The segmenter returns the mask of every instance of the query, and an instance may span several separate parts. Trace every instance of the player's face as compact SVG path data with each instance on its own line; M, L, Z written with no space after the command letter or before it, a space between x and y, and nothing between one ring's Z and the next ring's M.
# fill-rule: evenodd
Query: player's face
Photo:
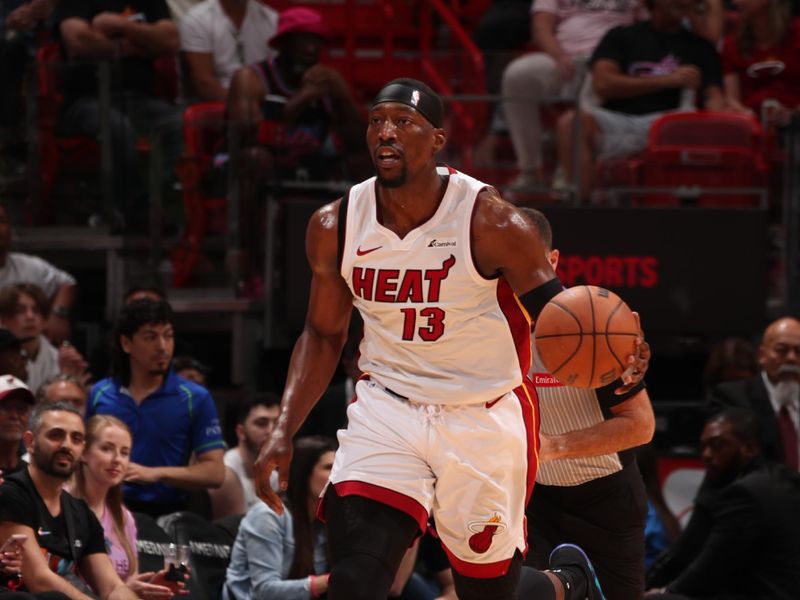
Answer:
M162 375L166 373L173 356L174 346L174 336L172 324L149 323L141 326L131 338L121 335L120 342L123 349L129 356L132 369L137 368L152 375Z
M109 488L122 482L130 462L130 454L132 442L130 434L124 429L115 425L110 425L101 429L91 445L86 448L82 459L85 464L85 473L87 478L91 478L103 487Z
M334 451L328 451L321 455L310 475L309 484L309 495L312 500L318 498L328 481L332 467L335 455Z
M15 442L18 444L21 439L26 427L31 408L31 404L11 393L10 395L0 401L0 441L7 442Z
M68 479L74 471L82 454L84 447L84 425L80 416L75 414L63 411L49 411L44 413L38 431L34 434L26 432L26 442L33 462L39 470L54 477Z
M765 372L770 381L776 384L782 381L791 381L800 382L800 323L792 319L785 319L770 325L765 333L763 341L758 351L758 360L761 367Z
M701 435L700 443L701 455L706 467L709 479L715 482L724 482L735 476L746 461L743 451L743 443L732 433L730 423L725 419L719 419L710 422L706 425Z
M256 454L264 443L269 437L274 427L280 413L280 408L277 406L256 406L251 411L239 431L240 442L245 444L247 448L251 453Z
M444 144L444 133L442 129L436 128L423 116L411 107L401 103L386 102L377 105L370 110L368 127L366 137L379 184L389 188L401 187L411 177L435 165L435 155Z

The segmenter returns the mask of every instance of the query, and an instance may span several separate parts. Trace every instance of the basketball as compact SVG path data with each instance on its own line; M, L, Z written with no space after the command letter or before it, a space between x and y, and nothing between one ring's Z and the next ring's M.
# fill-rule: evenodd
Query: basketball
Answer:
M620 297L608 290L594 286L576 286L561 292L546 304L535 324L534 332L536 351L547 371L563 384L580 388L597 388L611 383L619 378L628 365L627 358L635 352L635 341L639 334L637 321L630 309Z

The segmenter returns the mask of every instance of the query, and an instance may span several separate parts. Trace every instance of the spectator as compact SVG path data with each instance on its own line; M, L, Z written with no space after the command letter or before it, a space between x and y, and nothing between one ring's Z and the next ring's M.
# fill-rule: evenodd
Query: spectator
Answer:
M658 557L679 538L681 531L680 523L666 503L658 476L658 453L655 445L652 441L636 448L636 458L646 490L648 504L647 517L645 525L645 566L648 570Z
M110 123L114 192L124 216L132 220L146 215L141 205L145 200L144 178L139 172L136 145L138 136L158 136L164 159L164 176L168 182L174 178L174 164L182 149L182 114L176 106L155 96L155 78L154 59L159 56L174 54L178 51L178 34L164 0L134 0L124 3L111 0L72 0L57 3L54 17L55 25L65 57L73 63L65 72L64 85L65 106L61 122L62 133L66 135L82 135L97 137L101 121L96 64L98 60L111 59L113 63Z
M180 23L181 48L187 69L192 92L190 96L205 101L224 101L233 75L239 68L261 62L275 53L265 42L277 32L278 12L258 0L205 0L190 10Z
M203 1L201 0L166 0L168 6L173 20L178 25L191 8Z
M717 411L726 407L736 406L750 408L758 416L761 426L760 444L766 459L784 463L798 471L798 455L800 448L798 441L798 414L800 399L800 321L792 317L783 317L774 321L765 329L762 341L758 349L759 374L747 379L722 383L712 390L710 401L711 411Z
M524 190L542 183L541 121L537 98L575 95L582 80L583 64L606 32L613 27L632 23L641 7L638 0L620 0L615 2L583 3L566 0L536 0L531 7L531 33L538 50L524 55L511 62L503 74L502 83L503 106L516 156L519 175L510 185L511 192Z
M43 592L60 592L73 599L90 597L92 593L105 600L125 600L137 597L119 578L106 552L102 527L85 502L75 499L63 490L63 485L75 470L82 455L84 443L84 424L79 413L73 406L64 404L43 404L36 407L31 416L29 429L24 434L24 441L31 458L27 468L8 477L0 489L0 540L15 534L27 535L23 548L22 575L23 586L21 590L35 594Z
M213 515L215 519L232 514L243 514L259 501L254 488L254 464L261 447L269 436L279 415L280 410L278 397L269 393L259 393L248 396L238 408L236 419L236 434L238 441L237 446L226 451L224 457L226 469L225 481L219 489L210 491ZM277 490L277 479L275 485Z
M15 336L12 332L4 328L0 328L0 375L10 374L22 381L27 381L28 376L27 365L27 356L22 347L23 341Z
M87 391L85 385L77 378L71 375L61 373L47 380L39 386L36 395L36 399L37 403L49 403L62 402L74 405L83 414L85 413L87 401Z
M13 284L22 283L34 284L43 290L48 300L49 312L45 326L45 330L52 343L56 345L69 338L69 316L75 300L76 282L72 276L38 257L11 251L11 226L5 206L0 205L0 288Z
M4 327L8 328L14 335L23 340L23 347L28 359L28 375L27 382L30 388L36 390L46 380L64 372L80 378L88 377L87 364L79 352L65 341L57 350L43 334L44 323L48 315L47 299L39 287L31 284L18 284L0 288L0 318Z
M245 251L241 266L243 279L247 280L262 274L259 257L263 256L263 233L257 225L262 219L254 218L259 187L269 179L303 179L322 180L343 177L348 169L359 168L357 162L367 160L362 121L347 83L335 69L318 63L328 29L319 13L309 8L293 7L281 13L277 32L268 43L279 50L277 56L239 70L232 80L227 101L229 116L240 140L240 146L229 149L241 157L238 183L241 217L240 221L242 246Z
M295 598L318 597L327 592L327 560L324 527L315 517L319 498L328 481L336 447L334 440L316 436L299 439L295 442L284 509L280 515L262 502L257 502L248 512L242 521L232 550L223 595L233 600L243 600L253 598L270 598L276 600L289 600Z
M763 113L770 125L784 126L788 124L792 112L800 108L800 20L792 17L792 0L735 0L739 13L739 31L726 36L722 51L722 62L727 103L734 111L752 114L760 118Z
M172 367L177 375L204 387L206 387L207 377L209 371L208 367L196 359L190 356L178 356L173 359Z
M142 299L133 301L123 308L116 325L117 344L114 355L114 376L99 381L92 388L86 414L87 418L97 414L112 414L127 424L136 441L126 477L125 500L129 509L157 516L187 509L188 490L221 486L224 478L223 451L224 445L214 401L206 389L177 376L170 367L174 346L174 337L171 308L167 302ZM194 453L197 461L189 465L189 458Z
M727 381L734 381L753 377L759 373L758 363L755 349L749 341L738 337L729 337L714 345L709 355L703 371L703 382L707 397L709 397L714 387L720 383Z
M717 111L724 106L719 58L713 45L683 27L691 4L685 0L648 0L647 6L651 14L650 20L612 29L603 37L591 58L592 87L602 101L602 107L590 108L579 115L572 111L562 116L558 125L559 162L567 180L571 180L574 168L580 168L580 196L586 199L591 188L595 157L614 157L637 153L644 148L650 126L655 119L666 112L677 110L682 107L686 90L696 95L698 106ZM581 118L580 164L572 165L572 128L576 118Z
M709 503L696 506L687 527L673 551L654 569L651 580L658 589L650 589L651 600L674 600L736 598L793 599L800 588L800 513L796 510L800 502L800 476L783 465L772 465L765 461L760 451L758 426L755 415L749 409L731 408L711 418L705 425L700 442L707 476L718 489Z
M86 435L84 452L74 477L65 489L75 497L85 501L103 527L107 552L117 574L139 598L162 597L170 599L177 589L182 591L183 585L165 580L167 571L138 573L136 541L137 533L134 517L122 502L122 483L130 461L132 438L126 425L114 417L106 415L95 415L86 424Z
M20 380L11 375L1 375L0 380L0 469L4 478L21 470L25 465L21 457L21 442L31 408L34 403L34 398L28 387Z

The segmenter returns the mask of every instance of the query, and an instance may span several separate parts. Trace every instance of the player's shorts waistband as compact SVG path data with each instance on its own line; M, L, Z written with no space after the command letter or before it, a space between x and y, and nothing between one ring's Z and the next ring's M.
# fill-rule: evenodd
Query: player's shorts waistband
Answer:
M498 400L503 397L505 393L498 396L488 401L481 401L468 404L458 405L417 401L396 392L377 381L368 374L362 374L359 380L367 381L380 389L390 396L396 399L410 404L414 406L421 406L426 407L431 406L435 406L443 408L454 408L472 406L485 404L492 405Z

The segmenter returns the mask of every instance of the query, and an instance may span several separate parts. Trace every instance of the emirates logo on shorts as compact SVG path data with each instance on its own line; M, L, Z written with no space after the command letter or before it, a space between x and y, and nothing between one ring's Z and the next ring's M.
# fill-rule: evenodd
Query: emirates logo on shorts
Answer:
M479 554L482 554L488 551L492 543L494 536L502 532L507 528L499 515L496 514L487 521L479 521L468 523L468 530L474 533L469 537L468 542L470 549Z

